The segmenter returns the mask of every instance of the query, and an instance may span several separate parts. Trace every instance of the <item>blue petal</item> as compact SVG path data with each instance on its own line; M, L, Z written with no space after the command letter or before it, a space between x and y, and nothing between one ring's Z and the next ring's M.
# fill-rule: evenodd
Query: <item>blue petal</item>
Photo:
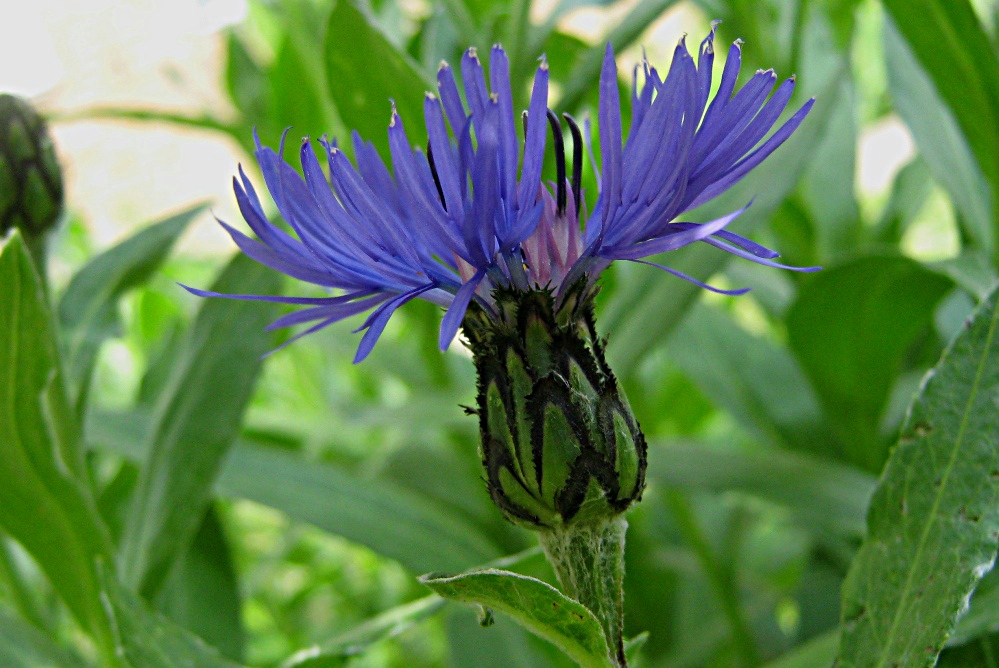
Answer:
M481 116L489 99L488 91L486 87L483 69L477 55L475 47L468 49L463 55L461 63L462 76L468 105L474 120Z
M742 258L770 267L808 273L818 271L823 268L819 266L805 267L798 267L777 263L765 258L761 258L739 248L735 247L713 238L700 239L704 242Z
M277 303L305 305L334 305L343 303L347 301L370 295L372 290L360 291L347 295L336 297L321 297L317 298L305 297L292 297L265 295L231 294L202 290L178 283L182 288L199 297L220 298L254 301L261 301Z
M317 320L324 320L330 322L335 322L368 310L392 296L387 294L379 294L365 299L316 306L286 314L267 326L268 331L292 326Z
M529 110L521 177L521 184L518 202L521 208L530 207L537 202L541 188L541 178L547 134L544 119L548 103L549 67L543 58L535 75ZM536 123L530 120L536 118Z
M621 259L634 260L656 254L673 250L707 238L722 229L749 207L748 206L707 223L701 224L693 228L633 245L607 248L601 250L599 255L611 259Z
M451 305L445 314L442 320L439 337L439 345L442 352L448 348L462 322L472 297L485 275L485 270L480 269L475 275L458 290Z
M732 290L721 289L702 282L684 273L661 264L640 260L634 260L635 262L655 267L665 271L673 275L688 281L702 288L712 292L729 296L738 296L749 292L751 288L744 288Z
M440 97L453 133L457 137L462 132L467 122L467 115L451 68L446 62L442 62L438 70L437 80Z
M366 330L353 360L355 364L364 360L370 353L395 310L407 302L425 292L434 288L434 284L428 284L402 294L379 306L356 332Z
M619 93L617 78L617 71L612 47L609 42L606 48L600 76L599 117L600 143L602 154L602 184L600 197L603 205L601 227L601 231L605 233L608 224L612 219L621 199L622 185L622 136Z

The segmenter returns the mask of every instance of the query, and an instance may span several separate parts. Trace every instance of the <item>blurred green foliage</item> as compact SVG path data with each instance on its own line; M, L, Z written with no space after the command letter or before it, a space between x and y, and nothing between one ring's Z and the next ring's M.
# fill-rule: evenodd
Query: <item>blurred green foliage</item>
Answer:
M277 312L263 303L197 302L174 283L227 286L230 292L281 292L277 277L238 257L225 268L168 252L195 212L165 218L83 265L49 311L30 262L11 237L0 256L0 382L0 507L0 660L5 666L198 665L508 668L572 665L568 659L500 614L482 629L471 610L430 600L415 576L433 570L460 571L530 549L533 538L503 521L481 482L476 423L459 408L474 401L474 371L462 351L437 352L438 308L413 302L394 318L368 361L354 367L352 323L332 326L260 361L280 340L262 330ZM650 489L629 517L626 611L628 636L650 632L634 666L828 666L837 651L841 586L864 538L866 510L920 380L995 281L999 248L999 77L995 2L960 0L693 0L705 23L687 28L697 39L717 17L724 40L745 39L746 70L764 66L799 75L801 101L816 95L815 111L794 138L732 192L690 215L696 221L757 199L735 229L776 247L790 263L824 265L814 276L759 268L707 247L678 250L665 261L699 279L754 288L746 297L720 299L644 266L617 266L604 277L597 319L609 338L608 353L650 442ZM144 110L100 110L105 117L171 122L227 135L252 154L252 128L270 145L291 125L293 136L337 136L348 151L351 128L384 150L391 97L415 142L422 141L421 104L441 59L456 62L466 47L502 41L511 55L516 103L523 108L536 57L549 56L556 109L584 116L593 108L604 39L620 51L641 43L649 25L678 4L669 0L560 0L539 20L527 0L435 0L426 3L252 0L246 23L227 29L224 89L238 113L227 119ZM888 118L902 119L918 149L886 194L870 194L857 182L858 141L865 128ZM940 660L942 666L997 665L997 576L987 574ZM593 44L570 32L562 18L586 6L621 12ZM90 252L85 223L75 217L56 235L52 252L78 266ZM530 550L501 567L555 582L544 560Z

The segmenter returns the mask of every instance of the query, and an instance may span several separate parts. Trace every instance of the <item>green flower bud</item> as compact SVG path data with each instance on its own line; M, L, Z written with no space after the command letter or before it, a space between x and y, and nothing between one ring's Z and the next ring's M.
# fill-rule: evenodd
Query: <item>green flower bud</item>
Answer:
M61 172L52 142L44 122L27 101L8 94L0 94L0 237L13 227L19 227L27 240L36 239L55 226L63 206L63 185Z
M597 335L594 322L592 292L587 294L582 285L567 292L558 308L548 290L499 289L493 294L498 317L473 304L464 320L464 332L470 344L478 374L478 408L483 461L492 498L511 521L533 528L554 528L577 522L592 522L618 515L639 499L644 488L647 450L644 437L604 356L604 343Z

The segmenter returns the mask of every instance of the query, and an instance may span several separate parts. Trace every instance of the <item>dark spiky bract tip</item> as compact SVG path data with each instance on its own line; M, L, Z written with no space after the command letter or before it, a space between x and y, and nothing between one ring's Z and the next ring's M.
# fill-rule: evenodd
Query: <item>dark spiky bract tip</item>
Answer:
M604 356L604 342L597 335L593 313L594 290L587 288L585 277L556 298L548 289L518 290L503 287L494 292L496 314L490 314L474 303L464 320L464 333L471 349L478 376L477 400L483 462L491 498L511 521L535 530L554 529L574 524L604 522L620 514L641 497L644 488L647 451L644 436Z

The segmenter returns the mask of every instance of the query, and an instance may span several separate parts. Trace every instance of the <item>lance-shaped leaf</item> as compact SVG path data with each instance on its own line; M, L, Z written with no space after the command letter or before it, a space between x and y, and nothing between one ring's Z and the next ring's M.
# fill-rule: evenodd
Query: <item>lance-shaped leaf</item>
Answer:
M296 454L239 441L226 459L215 483L215 491L218 496L247 499L274 508L297 521L308 522L321 529L367 546L375 552L396 560L414 572L426 572L428 568L468 568L501 555L498 545L480 528L447 506L436 503L425 496L401 487L388 480L359 477L332 464L312 461ZM143 458L144 451L138 441L149 428L148 416L140 412L116 413L92 413L88 437L91 441L132 459Z
M95 634L99 646L110 649L110 630L100 602L100 589L96 569L96 558L110 558L111 544L106 530L99 520L93 500L81 476L82 457L79 451L77 426L66 400L49 311L38 276L19 233L15 231L0 247L0 369L0 481L0 525L32 555L83 627Z
M991 191L973 151L952 111L942 99L929 74L923 68L892 20L887 19L884 31L885 60L888 67L888 84L894 107L912 133L920 153L932 173L934 179L947 191L969 236L985 251L991 251L993 243Z
M396 49L387 38L351 0L338 0L331 14L325 44L326 75L330 93L339 115L346 126L355 129L364 137L372 141L384 157L388 157L388 143L384 129L391 115L393 100L412 140L420 145L425 144L425 130L422 121L422 99L430 84L420 73L407 54Z
M883 4L929 76L941 98L950 108L977 159L982 172L993 188L993 207L999 204L995 192L999 187L999 62L989 36L982 26L969 0L886 0Z
M360 655L371 645L381 640L396 636L439 611L446 601L434 594L388 610L327 642L297 653L282 664L283 668L336 668L345 664L349 657Z
M59 646L49 637L21 618L0 607L0 664L7 668L86 668L87 664L73 653Z
M821 272L802 288L786 319L789 345L809 377L841 446L840 457L876 473L880 470L888 451L888 443L880 434L879 425L893 386L911 347L931 327L935 306L951 287L951 281L907 258L871 255L859 258Z
M148 437L152 444L140 475L133 506L122 540L122 570L127 582L149 597L157 592L176 561L193 539L211 495L213 485L224 457L235 440L264 353L273 346L273 336L264 329L276 314L273 304L217 299L205 301L188 335L186 344L175 362L174 374L158 403ZM211 289L226 293L276 294L280 286L280 276L240 254L232 262Z
M105 568L102 579L109 614L113 616L119 656L124 657L130 665L139 668L241 668L236 664L226 659L215 649L193 634L181 628L163 616L149 609L137 595L121 586Z
M189 224L205 207L201 204L152 225L89 261L73 278L59 302L58 315L66 364L67 381L72 405L79 411L85 399L91 375L101 344L108 338L116 334L119 326L118 302L123 293L147 281L167 257L173 245Z
M843 625L840 654L841 666L932 666L980 578L994 563L999 526L999 349L997 295L996 290L979 307L933 371L927 375L872 500L868 518L868 535L853 563L843 587Z
M876 481L874 476L852 467L806 455L774 449L757 452L715 449L704 444L667 441L650 460L649 480L666 487L680 487L718 492L737 491L753 495L783 506L799 517L806 526L818 530L831 530L854 536L862 535L865 529L864 518Z
M556 645L584 668L609 668L613 665L608 657L607 643L601 625L593 614L585 606L567 597L550 585L538 579L498 569L485 569L452 576L430 573L419 580L444 598L499 611L511 616L521 626Z
M180 559L177 566L165 587L159 610L186 629L190 630L219 650L226 657L235 661L242 661L246 634L242 625L242 604L232 551L226 537L219 513L210 505L188 550Z

